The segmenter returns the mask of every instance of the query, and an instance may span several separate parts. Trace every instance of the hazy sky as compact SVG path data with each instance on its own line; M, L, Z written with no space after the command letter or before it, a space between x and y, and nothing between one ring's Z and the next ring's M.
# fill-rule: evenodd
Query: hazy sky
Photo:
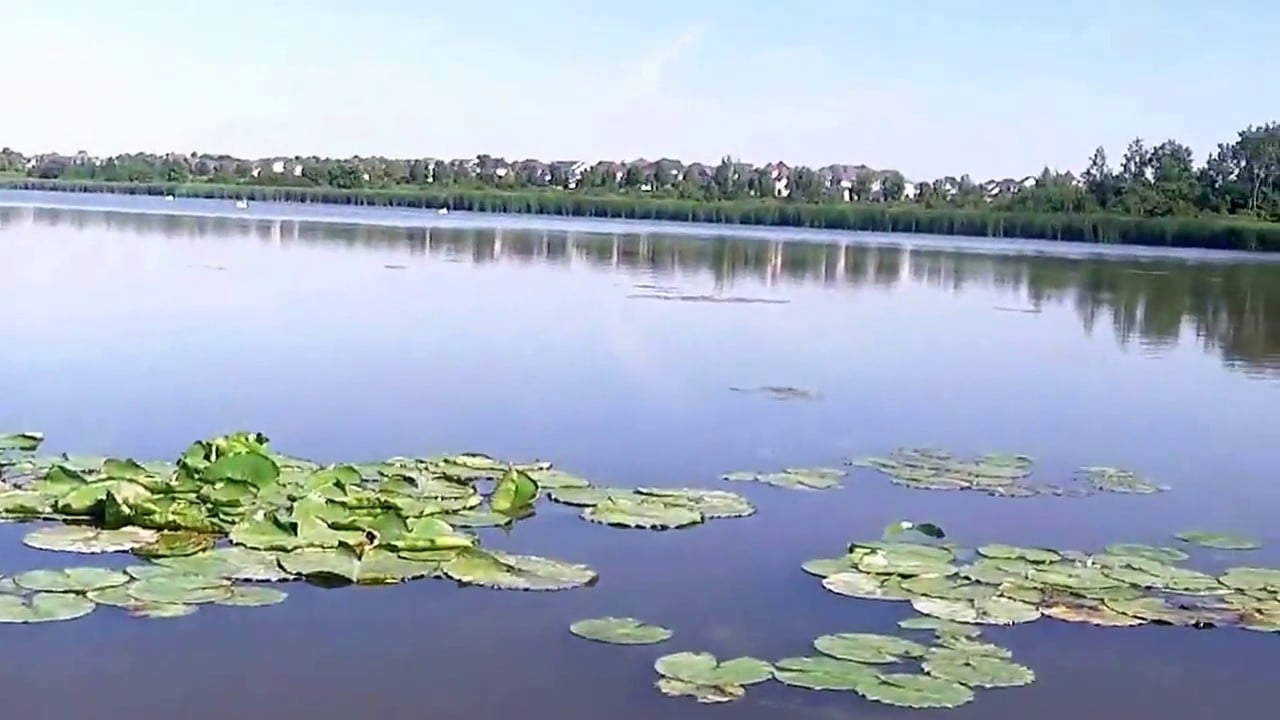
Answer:
M751 162L855 163L902 169L913 180L969 172L980 178L1032 174L1044 166L1078 170L1099 143L1117 159L1128 138L1178 139L1191 145L1199 159L1244 126L1280 119L1280 3L1273 0L1043 0L785 0L469 0L0 0L0 37L6 58L0 143L27 152L212 151L242 155L366 155L458 157L487 153L515 159L629 159L638 157L714 161L729 153Z

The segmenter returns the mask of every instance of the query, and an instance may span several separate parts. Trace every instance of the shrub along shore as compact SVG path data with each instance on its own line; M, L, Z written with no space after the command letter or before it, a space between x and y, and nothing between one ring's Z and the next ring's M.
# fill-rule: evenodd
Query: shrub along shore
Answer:
M1224 216L1140 217L1114 214L1038 213L952 208L925 208L914 205L785 202L759 199L702 201L630 195L528 190L512 191L464 187L385 189L343 189L328 187L287 187L245 184L100 182L15 178L0 181L0 189L146 195L197 198L415 208L500 213L522 213L594 218L656 220L979 237L1255 251L1280 251L1280 224Z

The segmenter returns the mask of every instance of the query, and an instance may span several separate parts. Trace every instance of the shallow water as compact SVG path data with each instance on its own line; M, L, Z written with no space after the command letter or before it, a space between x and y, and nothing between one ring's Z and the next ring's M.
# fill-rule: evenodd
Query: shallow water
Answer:
M571 508L547 504L509 536L486 530L487 544L589 563L602 575L593 588L550 594L502 593L427 581L392 588L331 590L294 586L286 604L255 610L206 608L187 619L145 622L107 611L73 623L0 627L9 660L0 687L13 717L258 717L306 718L649 717L902 717L906 712L843 695L760 685L732 706L708 708L653 691L652 659L678 649L774 658L805 653L817 634L848 631L893 632L909 606L836 597L798 569L802 560L837 554L849 540L876 538L886 523L903 518L935 521L966 546L996 541L1095 550L1112 541L1165 543L1176 530L1203 528L1241 532L1267 543L1257 553L1196 552L1192 565L1280 564L1279 486L1280 264L1227 254L1097 253L1064 245L1068 258L1009 251L1008 244L916 238L752 231L752 236L695 237L657 225L499 219L449 217L448 224L402 211L358 209L359 224L251 217L219 217L216 203L62 196L59 201L128 207L130 212L0 206L0 270L9 304L0 369L0 429L43 429L49 450L172 458L194 439L246 427L263 431L283 450L325 461L473 450L511 458L546 457L601 484L725 487L715 477L729 470L839 464L842 458L925 444L966 454L999 450L1034 454L1042 477L1063 477L1082 464L1132 467L1174 488L1161 496L1013 499L907 490L857 469L841 490L821 494L732 485L758 503L758 515L669 533L626 531L583 523ZM919 714L945 718L1197 718L1265 715L1280 699L1271 671L1280 655L1277 637L1240 630L1102 629L1044 621L985 633L1039 673L1031 687L981 692L968 707ZM576 619L607 614L638 616L676 630L670 643L636 649L575 640L565 628ZM0 574L78 561L21 547L22 526L0 525ZM773 299L774 304L694 303L645 298L656 287L681 294ZM779 401L728 387L794 386L822 394L819 400Z

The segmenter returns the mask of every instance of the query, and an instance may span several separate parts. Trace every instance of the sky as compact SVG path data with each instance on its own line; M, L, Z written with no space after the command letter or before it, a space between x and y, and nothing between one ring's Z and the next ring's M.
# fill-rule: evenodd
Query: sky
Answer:
M755 164L778 160L813 166L842 163L897 169L916 180L968 173L978 179L1026 176L1046 167L1079 171L1100 144L1115 163L1133 136L1155 143L1172 137L1191 146L1200 160L1247 125L1280 120L1280 3L1269 0L1080 0L1071 3L992 0L772 0L468 0L2 0L5 67L0 143L23 152L216 152L245 157L294 156L470 157L482 152L511 159L575 160L671 158L715 163L726 154Z

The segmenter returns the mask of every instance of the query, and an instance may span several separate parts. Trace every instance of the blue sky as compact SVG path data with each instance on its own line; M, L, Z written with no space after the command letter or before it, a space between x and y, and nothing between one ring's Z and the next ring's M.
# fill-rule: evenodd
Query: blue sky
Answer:
M0 34L7 60L0 143L28 152L214 151L243 155L369 155L459 157L485 152L510 158L585 159L661 157L714 162L727 153L755 163L775 160L814 165L841 162L902 169L912 180L969 172L978 178L1030 175L1044 166L1078 170L1099 143L1117 160L1128 138L1180 139L1202 157L1245 125L1280 120L1280 3L1261 0L1080 0L1071 3L992 0L831 1L623 0L182 0L5 0Z

